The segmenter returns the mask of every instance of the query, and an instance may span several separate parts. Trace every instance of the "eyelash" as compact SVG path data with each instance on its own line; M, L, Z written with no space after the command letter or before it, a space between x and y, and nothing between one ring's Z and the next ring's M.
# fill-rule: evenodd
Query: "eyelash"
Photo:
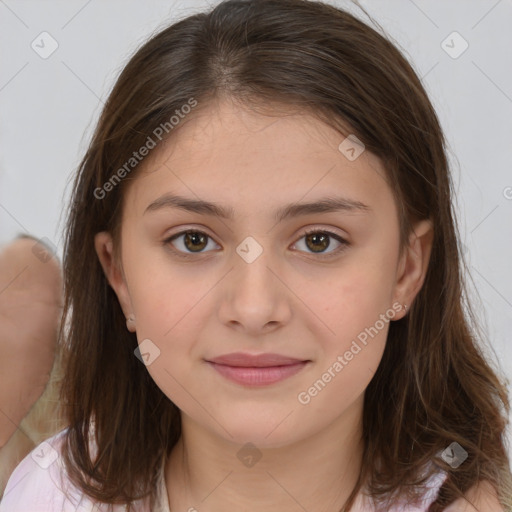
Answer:
M317 256L321 259L327 259L337 255L350 245L348 242L339 235L329 230L315 229L310 229L303 233L303 235L297 240L300 240L309 235L314 234L325 234L333 238L341 244L341 246L328 253L309 253ZM164 246L168 246L174 240L189 233L205 235L209 240L213 240L213 238L203 231L193 229L189 229L177 233L165 239L162 243ZM182 251L172 248L171 250L179 257L190 260L191 259L196 259L196 255L204 254L204 252L190 253L185 253Z

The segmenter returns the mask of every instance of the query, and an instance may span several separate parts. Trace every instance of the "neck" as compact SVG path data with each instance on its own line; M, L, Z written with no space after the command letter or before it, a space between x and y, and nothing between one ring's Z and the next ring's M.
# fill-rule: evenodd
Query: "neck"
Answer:
M269 448L257 447L252 454L250 448L246 448L248 455L261 455L260 459L252 466L250 457L246 466L236 455L243 445L233 443L204 428L182 413L182 436L174 448L166 464L165 474L170 507L171 511L229 512L242 510L250 512L264 510L270 512L295 512L299 509L333 511L341 510L356 484L362 460L363 444L361 437L363 396L361 396L342 415L322 431L288 445Z

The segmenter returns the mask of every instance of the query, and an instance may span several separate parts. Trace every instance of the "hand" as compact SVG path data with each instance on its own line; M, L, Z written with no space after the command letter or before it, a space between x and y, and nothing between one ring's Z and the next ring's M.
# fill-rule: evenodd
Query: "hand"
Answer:
M18 426L45 389L52 368L62 307L62 282L60 265L55 256L48 259L37 257L39 244L34 238L19 238L0 249L0 448L5 445Z

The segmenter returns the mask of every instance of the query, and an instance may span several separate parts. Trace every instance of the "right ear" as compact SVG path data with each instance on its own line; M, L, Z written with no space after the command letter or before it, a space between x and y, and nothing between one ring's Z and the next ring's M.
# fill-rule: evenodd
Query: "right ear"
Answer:
M113 242L111 234L106 231L96 233L94 242L97 255L106 277L110 285L116 294L124 314L126 318L133 316L133 311L130 296L124 275L120 263L117 262L113 252Z

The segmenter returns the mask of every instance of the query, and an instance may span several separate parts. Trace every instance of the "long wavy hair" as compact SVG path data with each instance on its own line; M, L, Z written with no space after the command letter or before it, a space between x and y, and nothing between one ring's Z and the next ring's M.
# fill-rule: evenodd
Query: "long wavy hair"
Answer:
M107 229L118 243L125 187L137 176L137 166L128 173L119 172L136 150L192 98L198 103L185 121L220 97L227 97L255 110L282 106L313 115L345 135L354 134L383 162L399 211L402 249L415 220L430 219L434 227L432 254L424 283L405 318L391 323L382 360L365 393L363 419L364 454L358 481L342 511L349 511L363 485L377 504L404 495L414 497L432 471L442 469L448 475L430 512L440 511L483 479L493 484L508 511L512 487L506 440L509 407L507 387L481 344L486 341L469 304L452 196L453 188L447 161L447 145L437 115L415 70L381 27L374 29L345 10L324 3L304 0L227 0L205 12L193 14L160 31L138 49L121 72L107 100L74 182L64 249L65 305L60 340L67 353L62 395L70 422L62 454L71 480L91 497L103 502L129 504L152 494L157 481L159 461L170 452L180 436L180 410L165 396L133 353L137 346L136 335L127 331L121 307L103 272L94 249L94 234ZM438 455L455 441L469 454L466 460L455 469ZM91 437L97 445L97 458L88 447ZM172 137L176 130L166 130L165 137ZM421 471L434 462L429 474Z

